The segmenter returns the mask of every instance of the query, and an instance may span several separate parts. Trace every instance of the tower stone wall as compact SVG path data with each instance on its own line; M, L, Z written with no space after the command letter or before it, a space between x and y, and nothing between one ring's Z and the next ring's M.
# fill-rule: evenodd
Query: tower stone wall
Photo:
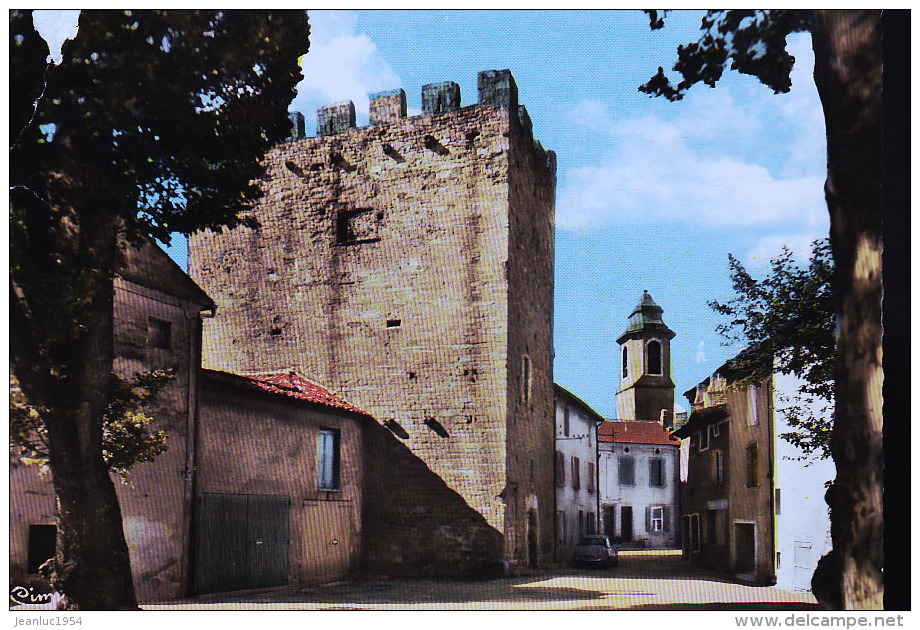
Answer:
M424 531L407 529L405 537L431 536L431 547L456 549L455 562L442 561L443 572L470 573L469 567L498 562L511 569L551 560L554 510L553 462L552 325L555 161L520 123L513 77L505 70L480 75L481 104L453 109L453 89L435 90L451 97L437 113L408 118L401 90L372 97L373 126L356 129L350 103L323 109L318 137L284 143L266 156L265 194L254 211L262 227L193 235L189 242L189 273L219 305L215 319L206 321L203 345L204 367L239 372L294 370L310 376L368 412L481 518L438 522L438 498L402 497L419 515L402 521L424 523ZM423 562L424 549L418 559L369 556L371 568L409 573ZM377 468L370 452L366 474L398 478L401 456L381 457ZM392 512L400 497L365 497L387 503L387 510L368 509L368 514ZM496 537L482 534L483 523L503 536L504 550L495 548ZM398 531L379 534L398 555ZM366 545L374 548L374 528L364 527ZM428 482L412 488L437 488Z

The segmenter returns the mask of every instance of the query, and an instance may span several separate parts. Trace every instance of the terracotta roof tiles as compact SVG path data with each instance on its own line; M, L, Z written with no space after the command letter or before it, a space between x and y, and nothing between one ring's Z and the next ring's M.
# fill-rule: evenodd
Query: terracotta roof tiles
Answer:
M208 377L215 381L243 386L325 407L349 412L367 417L372 417L368 413L349 403L320 385L310 380L293 372L254 374L242 375L214 370L206 369L202 372Z
M607 443L620 443L666 445L680 446L679 440L671 435L662 425L657 422L627 421L607 421L602 424L599 430L598 442Z

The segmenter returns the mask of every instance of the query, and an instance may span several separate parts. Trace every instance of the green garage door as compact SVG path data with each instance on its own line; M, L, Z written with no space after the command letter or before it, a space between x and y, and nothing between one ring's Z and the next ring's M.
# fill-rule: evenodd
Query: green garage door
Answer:
M287 496L202 493L197 498L193 593L200 594L284 585L288 583L290 500Z

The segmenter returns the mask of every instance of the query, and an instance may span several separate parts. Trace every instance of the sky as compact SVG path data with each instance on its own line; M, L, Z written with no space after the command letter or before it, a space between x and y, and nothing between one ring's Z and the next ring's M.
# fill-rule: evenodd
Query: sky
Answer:
M678 45L698 40L701 11L670 12L664 29L652 32L642 11L310 11L311 49L301 62L305 76L290 110L305 114L308 134L314 133L317 107L352 99L360 126L368 123L368 94L400 88L406 91L409 116L420 114L422 84L454 80L460 85L463 106L477 103L476 73L491 69L510 69L533 122L534 136L557 155L556 241L554 323L554 380L607 417L615 417L619 359L618 338L645 289L664 310L664 321L676 334L671 343L677 409L690 407L682 395L740 350L738 344L726 345L715 329L723 320L706 303L732 297L727 255L736 256L755 276L762 276L784 244L806 262L811 240L827 236L829 225L823 197L826 157L823 115L812 76L813 55L808 34L791 35L787 48L796 57L790 93L777 95L753 78L728 71L715 89L697 84L680 103L649 97L636 89L661 67L671 69ZM38 29L50 40L73 35L73 12L50 12L35 19ZM185 268L185 241L177 237L167 251Z

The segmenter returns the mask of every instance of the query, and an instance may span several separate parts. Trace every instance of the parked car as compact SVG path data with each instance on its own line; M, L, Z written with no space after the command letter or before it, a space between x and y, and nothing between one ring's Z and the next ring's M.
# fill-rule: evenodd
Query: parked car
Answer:
M609 568L618 564L617 549L611 545L609 538L605 535L589 535L582 538L575 550L572 560L573 564L577 566L587 566Z

